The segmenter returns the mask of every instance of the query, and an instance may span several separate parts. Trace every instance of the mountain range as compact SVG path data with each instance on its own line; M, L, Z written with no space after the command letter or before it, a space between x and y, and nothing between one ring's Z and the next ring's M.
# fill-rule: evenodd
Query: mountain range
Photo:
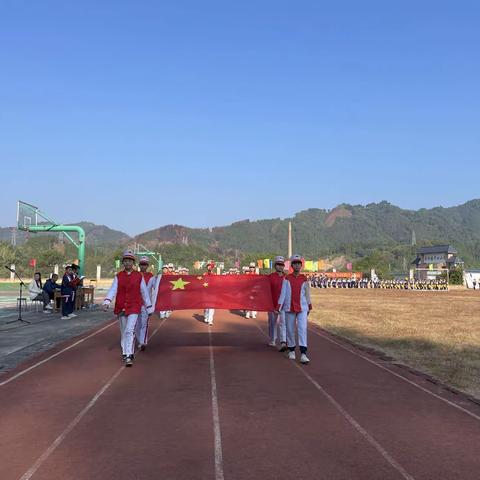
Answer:
M298 212L291 218L279 218L251 221L247 219L224 226L210 228L191 228L179 225L167 225L140 234L134 237L108 227L87 222L80 222L87 232L87 244L125 246L135 241L153 250L160 251L167 245L179 245L197 247L213 254L241 254L257 252L274 252L287 253L288 222L291 221L294 250L310 258L316 258L344 254L351 258L361 258L376 249L412 248L412 245L453 244L467 263L477 266L480 262L480 199L475 199L458 206L413 210L402 209L385 201L366 205L356 205L342 204L330 210L314 208ZM12 234L10 228L0 228L0 240L10 241ZM17 244L25 241L26 232L17 232Z

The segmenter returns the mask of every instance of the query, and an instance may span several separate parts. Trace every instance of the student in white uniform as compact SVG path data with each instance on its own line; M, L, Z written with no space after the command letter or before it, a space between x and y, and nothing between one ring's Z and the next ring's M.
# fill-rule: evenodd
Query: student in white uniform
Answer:
M130 250L126 250L123 255L122 260L124 268L121 272L117 273L110 289L103 303L103 308L106 312L115 296L115 301L114 314L118 317L121 336L121 344L123 360L126 367L132 367L134 356L135 328L143 303L148 314L151 314L153 310L147 286L141 273L133 269L135 261L135 255Z
M302 257L299 255L293 255L290 260L293 271L293 273L287 275L283 283L282 288L277 307L277 311L285 310L285 315L287 335L288 357L290 359L295 360L296 338L295 334L297 329L300 351L300 362L304 364L308 364L310 360L307 356L307 329L308 315L312 308L310 297L310 288L308 278L304 275L300 273L302 268Z
M213 324L215 309L211 308L207 308L205 309L204 310L204 322L211 326ZM214 270L216 265L214 261L209 261L207 264L207 270L204 274L205 277L211 276L215 275L215 274Z
M142 305L141 312L137 322L135 333L138 345L139 351L144 351L148 342L148 329L149 315L144 305ZM147 286L147 289L151 298L152 289L153 289L155 281L155 277L152 273L148 271L149 265L149 258L146 256L142 256L139 261L140 272L142 275Z

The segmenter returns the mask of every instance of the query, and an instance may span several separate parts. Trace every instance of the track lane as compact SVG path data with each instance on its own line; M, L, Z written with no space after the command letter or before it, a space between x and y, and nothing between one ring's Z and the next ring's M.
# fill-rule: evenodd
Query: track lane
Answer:
M79 345L64 352L23 375L0 387L0 465L2 465L2 479L17 479L64 429L69 423L119 367L119 336L118 329L114 325L87 339ZM49 354L45 353L42 357L48 358ZM17 371L23 371L21 366Z
M178 312L163 325L158 333L152 340L146 352L137 356L133 367L124 371L91 410L31 478L35 480L57 480L69 478L84 480L95 478L122 480L167 478L184 479L214 479L214 442L212 420L208 330L205 325L192 318L191 312Z
M480 422L464 412L423 391L369 362L365 361L319 335L309 330L309 355L312 361L305 370L312 379L320 384L350 414L417 480L427 479L458 480L477 480L480 469L480 458L477 447L480 443ZM266 321L257 323L266 333Z
M325 397L319 394L289 362L285 357L267 345L267 341L253 322L236 315L223 315L216 319L216 328L222 330L214 338L225 479L261 478L266 479L276 479L284 477L309 478L332 480L348 479L389 480L405 478L382 457L346 420ZM261 315L261 323L266 323L265 315Z

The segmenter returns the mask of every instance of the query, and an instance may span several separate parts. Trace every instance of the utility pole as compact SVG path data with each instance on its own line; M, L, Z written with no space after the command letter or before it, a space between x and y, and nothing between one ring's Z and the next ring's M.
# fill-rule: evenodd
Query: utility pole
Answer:
M289 221L288 226L288 257L289 259L292 255L292 226L291 221Z

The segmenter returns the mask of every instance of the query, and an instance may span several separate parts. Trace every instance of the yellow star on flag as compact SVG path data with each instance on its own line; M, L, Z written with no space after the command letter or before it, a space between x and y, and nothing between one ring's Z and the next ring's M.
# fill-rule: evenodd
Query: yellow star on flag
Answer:
M206 282L204 283L203 284L204 287L208 287L210 285Z
M179 289L184 290L186 285L190 283L185 281L181 278L178 279L174 281L170 281L171 284L173 285L172 290L176 290Z
M199 280L203 280L203 277L201 276L197 276L198 281Z

